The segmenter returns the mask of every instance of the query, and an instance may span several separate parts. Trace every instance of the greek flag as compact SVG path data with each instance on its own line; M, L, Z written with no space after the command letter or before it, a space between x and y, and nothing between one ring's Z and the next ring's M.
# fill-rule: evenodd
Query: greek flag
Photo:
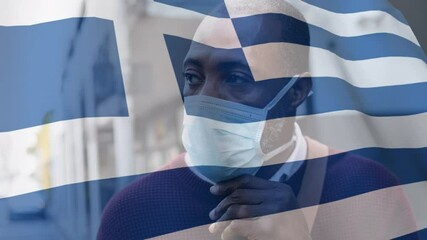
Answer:
M281 165L303 166L301 172L311 168L310 162L319 167L304 175L316 179L321 171L327 172L319 185L299 179L287 183L294 191L309 185L308 200L285 210L271 211L267 209L254 218L236 220L247 221L260 221L253 229L261 228L261 220L272 223L302 218L308 227L307 235L280 235L279 239L427 239L427 105L427 57L404 15L387 0L282 0L135 0L131 1L109 0L3 0L0 15L0 168L0 214L0 239L230 239L223 235L211 235L214 224L232 225L234 219L220 222L213 221L205 210L215 208L222 200L189 181L191 168L184 164L170 164L170 160L184 158L181 134L183 109L190 115L217 120L215 113L211 116L189 111L184 106L186 76L182 74L184 62L191 47L196 45L206 51L240 56L257 85L274 86L295 76L295 72L282 68L289 62L283 56L290 55L293 69L309 72L312 85L310 96L297 110L294 116L303 135L333 149L313 158L296 159L292 162L262 166L260 172L276 171ZM219 36L206 36L213 30L227 32L227 42ZM283 113L267 115L270 121L289 118ZM282 21L293 28L285 33L275 25ZM301 56L308 52L307 66ZM255 239L277 239L267 235ZM252 233L247 233L244 239L252 239ZM305 28L310 36L300 35ZM352 165L354 157L361 165Z

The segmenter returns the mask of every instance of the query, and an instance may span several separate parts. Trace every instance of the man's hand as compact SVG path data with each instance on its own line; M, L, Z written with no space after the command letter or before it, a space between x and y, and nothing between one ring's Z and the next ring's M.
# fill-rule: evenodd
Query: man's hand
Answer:
M292 190L288 185L276 182L266 180L248 175L246 175L230 181L218 184L211 187L211 193L215 195L227 196L210 213L210 218L218 221L210 226L211 233L220 234L223 239L310 239L306 222L302 213L298 208L296 198Z

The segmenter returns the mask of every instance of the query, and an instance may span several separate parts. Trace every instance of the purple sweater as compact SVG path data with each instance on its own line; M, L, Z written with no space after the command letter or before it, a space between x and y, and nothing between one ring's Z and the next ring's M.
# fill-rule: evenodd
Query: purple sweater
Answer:
M119 193L115 195L104 210L97 239L102 240L124 239L128 240L137 239L146 239L178 231L212 223L208 215L211 210L223 199L213 195L209 192L210 184L201 180L187 167L183 165L183 154L175 161L183 167L151 173L139 179ZM382 166L374 161L347 153L343 153L320 159L318 161L327 161L327 167L320 204L327 203L385 188L398 185L396 178ZM333 211L319 210L312 231L313 239L343 239L354 238L358 234L351 225L341 224L353 216L357 221L369 220L371 212L364 213L363 217L357 219L364 208L363 204L343 213L338 213ZM391 213L390 217L398 217L405 221L413 223L412 213L403 195L399 193L388 199L381 199L369 204L374 204L376 209L385 209ZM297 196L306 169L307 161L303 165L296 174L283 184L288 184ZM407 216L393 216L394 208L407 208ZM211 239L211 235L207 232L187 237L191 239ZM377 227L374 223L371 229L365 231L378 231ZM385 229L379 231L387 231L391 226L380 226ZM409 239L417 239L415 235Z

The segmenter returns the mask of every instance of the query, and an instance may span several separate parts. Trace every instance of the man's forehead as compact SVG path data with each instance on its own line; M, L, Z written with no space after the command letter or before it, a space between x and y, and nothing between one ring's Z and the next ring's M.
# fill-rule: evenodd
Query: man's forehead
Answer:
M231 19L227 18L218 18L207 16L203 20L199 26L193 38L193 41L217 48L229 49L242 48L234 26Z
M213 64L217 67L222 66L237 66L249 68L249 66L242 48L225 49L217 48L212 47L207 45L192 41L191 45L187 54L184 60L184 66L191 64L193 65L197 65L202 67L206 64Z
M198 58L202 61L208 59L212 62L224 61L228 58L229 59L243 60L250 69L255 81L292 77L299 71L304 72L307 70L306 62L303 58L307 58L309 38L300 32L307 31L307 24L299 18L303 18L290 4L283 0L256 0L252 1L240 0L226 0L225 5L218 7L218 11L227 11L229 18L219 18L211 16L205 17L199 26L193 38L193 43L189 53L194 58ZM194 43L199 43L210 47L203 47ZM236 49L240 50L236 55Z
M244 32L256 31L262 28L268 28L276 32L282 27L280 22L274 21L267 21L270 19L264 19L263 17L259 17L254 21L249 21L247 25L240 25L237 33L233 20L254 15L261 16L265 14L282 14L301 20L302 18L292 6L284 0L224 0L224 3L219 4L214 11L222 12L226 12L229 17L227 18L222 18L211 16L206 16L199 26L193 38L194 41L206 44L213 47L229 49L243 47L239 40L239 33L247 38L248 35L253 36ZM251 39L245 39L246 42L251 42Z

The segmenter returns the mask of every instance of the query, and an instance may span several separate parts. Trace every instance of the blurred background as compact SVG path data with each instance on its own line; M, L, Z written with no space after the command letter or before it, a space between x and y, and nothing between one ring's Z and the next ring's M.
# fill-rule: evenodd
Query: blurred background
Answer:
M88 76L117 74L109 66L113 65L103 56L108 55L108 48L103 47L116 37L120 58L121 70L124 80L129 117L119 118L93 118L66 121L10 132L0 133L0 198L8 197L69 184L101 179L140 174L156 170L183 150L181 144L182 103L177 84L163 37L164 32L184 36L191 36L202 17L197 14L169 7L147 0L96 0L48 1L18 1L8 5L9 9L0 10L5 22L11 19L24 24L27 18L41 19L53 12L57 15L89 17L94 16L113 20L116 36L106 36L105 41L95 43L98 47L93 50L93 67L85 70ZM106 184L84 186L80 189L69 189L60 196L47 192L34 193L21 198L21 202L14 200L0 206L0 239L94 239L102 208L115 192L133 179L110 183ZM86 34L83 21L82 26L76 26L75 36L68 42L68 49L64 49L64 56L70 64L79 58L78 54L87 54L79 50L79 39ZM103 85L95 94L98 99L94 108L98 112L110 106L117 99L115 86ZM74 76L65 74L62 80L66 87ZM49 123L49 112L44 122ZM67 55L70 51L74 52L74 56ZM45 22L56 20L46 18ZM64 66L64 74L69 66Z
M19 22L21 16L33 16L41 18L48 12L73 16L96 16L114 20L122 74L124 81L129 117L121 118L100 118L71 120L10 132L0 133L0 198L6 202L8 197L50 188L93 180L141 174L154 171L166 163L183 150L181 143L182 101L164 39L163 34L191 37L203 16L195 13L155 3L151 0L97 0L47 1L42 4L29 1L16 1L20 14L15 14L17 9L7 9L0 12L4 19L13 18ZM82 185L82 187L65 190L59 196L45 191L28 195L20 201L10 201L6 204L0 204L0 211L0 239L91 239L95 237L100 215L103 208L113 194L135 178L130 177L115 181ZM98 47L93 49L93 67L86 69L88 76L118 74L109 68L111 64L102 57L109 54L104 46L111 43L111 37L106 36L104 41L96 43ZM100 99L94 107L96 111L101 111L117 100L115 86L106 86L97 90L96 95ZM76 51L75 57L68 57L69 63L78 58L79 38L85 34L85 27L76 27L76 33L64 51L65 59L69 51ZM74 77L64 74L64 84ZM49 113L46 113L45 122L49 122ZM67 72L67 65L62 71ZM361 24L367 22L362 19Z

